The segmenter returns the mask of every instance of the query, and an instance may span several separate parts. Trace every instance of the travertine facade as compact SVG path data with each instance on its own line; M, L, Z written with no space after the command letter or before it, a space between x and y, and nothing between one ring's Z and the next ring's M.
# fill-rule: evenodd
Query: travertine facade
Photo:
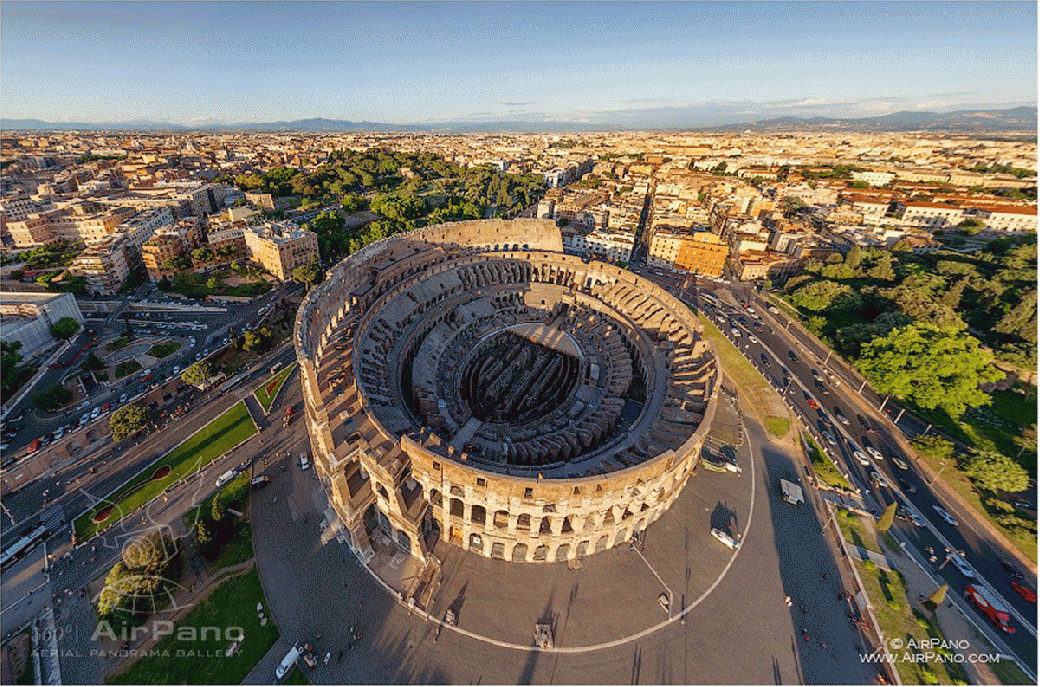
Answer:
M357 252L332 269L326 282L312 291L299 311L294 334L315 464L335 509L350 531L352 548L363 558L372 555L370 533L381 528L423 562L436 566L431 547L439 538L486 556L520 562L561 561L595 553L630 539L667 509L693 471L716 407L717 364L690 309L666 292L626 270L564 254L560 232L550 220L490 220L446 224L392 237Z

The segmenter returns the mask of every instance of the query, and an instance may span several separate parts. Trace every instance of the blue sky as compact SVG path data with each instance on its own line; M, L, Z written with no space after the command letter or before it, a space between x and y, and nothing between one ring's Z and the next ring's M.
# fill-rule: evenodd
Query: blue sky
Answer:
M181 123L272 121L317 117L394 123L497 120L670 123L712 124L782 115L864 116L901 110L1012 106L1037 102L1037 20L1035 3L595 3L196 3L31 3L6 0L0 9L0 110L6 118L34 117L50 121L161 121Z

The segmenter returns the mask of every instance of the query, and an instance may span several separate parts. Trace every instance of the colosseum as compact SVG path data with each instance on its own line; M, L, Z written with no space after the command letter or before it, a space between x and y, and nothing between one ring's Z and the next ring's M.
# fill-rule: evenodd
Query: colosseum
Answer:
M549 220L453 222L394 236L360 250L333 267L325 282L311 291L298 312L293 338L301 372L308 432L318 474L355 553L366 562L376 545L400 548L426 566L437 565L432 548L440 540L487 557L527 563L565 561L619 545L646 528L668 508L693 473L717 403L718 367L696 318L685 305L660 288L624 269L563 253L561 231Z

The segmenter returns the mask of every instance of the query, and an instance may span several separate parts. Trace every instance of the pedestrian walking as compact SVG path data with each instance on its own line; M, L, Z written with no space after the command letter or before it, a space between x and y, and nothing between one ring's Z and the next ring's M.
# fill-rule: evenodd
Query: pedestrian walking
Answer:
M792 605L792 600L790 596L785 596L785 602L786 606L790 608Z
M810 640L810 636L807 629L803 627L802 632L802 637L803 639L807 644Z

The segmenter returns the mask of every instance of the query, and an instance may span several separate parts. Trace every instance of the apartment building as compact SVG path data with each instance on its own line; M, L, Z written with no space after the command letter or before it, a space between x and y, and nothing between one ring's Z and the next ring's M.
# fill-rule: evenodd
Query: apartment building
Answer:
M870 224L880 224L883 220L888 211L889 203L888 199L866 196L849 196L844 199L851 204L853 212L861 215L863 223Z
M721 276L725 268L727 258L729 254L729 249L725 241L714 233L703 231L694 233L681 243L675 262L675 268L696 274L717 277Z
M613 234L595 231L586 234L576 231L568 231L566 227L563 236L564 251L577 255L594 257L610 261L618 261L627 262L631 260L632 251L634 247L634 239L631 235L619 234Z
M258 263L268 272L283 282L292 278L292 273L297 267L308 264L319 259L317 235L290 222L269 222L261 225L246 226L244 230L246 249L250 259Z
M133 267L140 265L142 254L141 249L144 243L150 239L157 233L174 224L173 214L169 207L160 207L146 210L135 215L118 227L115 233L124 236L128 263Z
M979 211L977 215L984 223L985 230L1004 233L1038 233L1037 209L1035 206L987 205L989 206L977 206Z
M858 181L865 182L872 186L878 187L883 186L891 182L896 178L895 174L889 172L873 171L852 172L853 180Z
M748 251L734 255L734 267L738 278L743 281L754 281L761 280L782 281L799 272L802 268L801 261L789 255L776 253L769 251Z
M921 201L909 201L897 204L897 212L901 213L905 225L936 230L944 229L956 226L965 218L963 208L946 204Z
M177 271L163 267L166 260L182 256L184 249L184 245L179 235L175 233L163 233L155 236L145 242L141 247L142 261L147 271L149 279L155 283L165 277L172 277Z
M129 275L130 269L127 261L125 241L122 236L111 236L101 242L90 246L74 259L69 268L69 273L75 277L83 277L90 292L102 295L110 295L119 291Z

